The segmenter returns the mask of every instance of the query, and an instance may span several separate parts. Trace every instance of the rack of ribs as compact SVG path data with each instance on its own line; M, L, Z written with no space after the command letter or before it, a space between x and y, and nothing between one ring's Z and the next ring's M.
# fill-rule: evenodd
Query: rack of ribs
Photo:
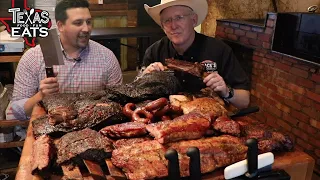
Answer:
M168 58L170 59L165 59L165 63L168 68L174 70L183 72L188 73L197 77L198 77L202 78L204 71L205 73L205 68L202 64L198 63L194 63L186 61L174 59L172 58Z

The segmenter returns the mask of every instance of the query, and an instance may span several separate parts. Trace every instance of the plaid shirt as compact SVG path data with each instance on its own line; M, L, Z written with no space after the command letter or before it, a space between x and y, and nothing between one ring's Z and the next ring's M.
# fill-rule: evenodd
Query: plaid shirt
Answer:
M111 50L110 50L96 42L90 40L88 45L80 54L80 61L76 61L73 59L64 56L64 61L65 65L53 66L54 71L57 75L59 86L59 92L64 93L74 93L103 90L108 85L122 84L122 73L117 59ZM14 114L17 119L27 119L24 109L25 102L39 91L40 81L46 77L45 66L40 46L38 45L24 53L18 65L15 76L14 85L14 89L12 101L12 109Z

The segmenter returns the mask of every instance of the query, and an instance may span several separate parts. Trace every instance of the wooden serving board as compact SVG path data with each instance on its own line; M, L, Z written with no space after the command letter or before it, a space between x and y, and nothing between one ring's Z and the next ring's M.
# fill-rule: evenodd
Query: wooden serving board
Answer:
M276 154L275 158L275 162L273 165L273 169L283 169L291 176L291 180L311 180L313 172L315 161L312 157L305 153L297 150L292 152L288 152L280 154ZM31 117L23 149L18 168L16 176L16 180L35 180L42 179L41 177L31 174L32 162L32 145L35 139L34 138L32 130L32 121L38 117L45 114L44 109L38 106L35 106ZM122 179L126 179L122 172L117 168L113 166L110 160L106 160L106 164L109 172L104 172L99 165L93 162L84 160L89 172L89 176L83 179L102 179L103 173L104 174L109 174L104 176L107 180L115 179L117 180ZM223 179L223 169L220 169L213 172L203 175L202 178L204 180L219 180ZM67 167L62 167L64 174L69 174L73 176L78 176L81 172L77 167L71 171Z

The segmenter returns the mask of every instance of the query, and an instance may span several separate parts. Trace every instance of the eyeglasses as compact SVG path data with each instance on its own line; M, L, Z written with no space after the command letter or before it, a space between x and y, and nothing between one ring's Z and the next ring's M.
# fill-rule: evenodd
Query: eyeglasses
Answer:
M172 17L169 18L164 20L161 20L162 25L165 26L169 26L173 21L177 23L179 23L183 22L186 18L187 17L194 14L195 13L192 13L184 15L179 15Z

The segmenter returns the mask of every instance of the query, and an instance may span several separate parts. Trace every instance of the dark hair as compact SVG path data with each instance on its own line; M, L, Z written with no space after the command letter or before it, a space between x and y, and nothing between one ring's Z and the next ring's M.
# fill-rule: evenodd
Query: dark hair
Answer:
M58 2L55 8L55 16L56 22L60 21L64 23L68 17L67 16L66 11L71 8L89 8L89 4L87 0L60 0L62 1Z

